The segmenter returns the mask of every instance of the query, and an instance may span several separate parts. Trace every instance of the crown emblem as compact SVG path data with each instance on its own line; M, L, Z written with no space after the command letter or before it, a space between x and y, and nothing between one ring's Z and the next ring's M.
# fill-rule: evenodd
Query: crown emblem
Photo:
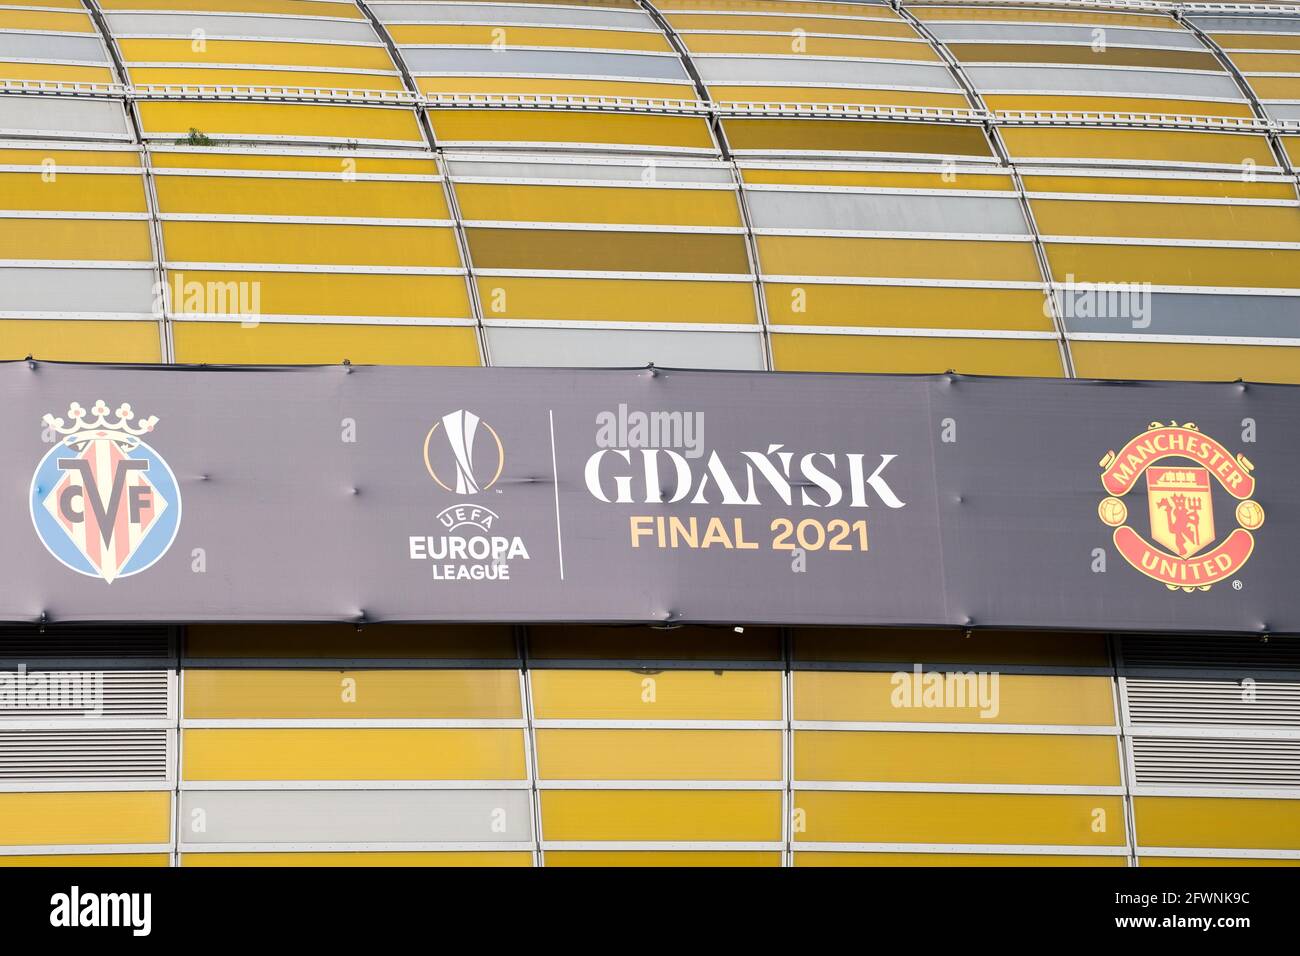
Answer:
M137 446L141 436L152 432L158 420L157 416L150 416L136 422L135 413L129 403L123 403L112 412L116 417L114 421L109 421L110 408L104 400L100 399L95 401L88 413L79 403L74 401L69 406L66 419L47 412L42 419L43 423L63 437L60 443L69 447L82 449L89 441L106 440L114 442L125 449Z

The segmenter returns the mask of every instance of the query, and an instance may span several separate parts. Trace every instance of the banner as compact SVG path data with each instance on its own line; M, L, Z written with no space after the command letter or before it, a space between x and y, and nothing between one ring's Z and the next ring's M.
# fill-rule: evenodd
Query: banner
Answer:
M1300 592L1295 573L1300 520L1300 387L1254 384L1121 383L991 378L686 371L356 367L248 368L117 367L26 362L0 363L0 418L8 452L0 464L0 619L13 622L386 621L532 621L1009 627L1266 633L1300 631Z

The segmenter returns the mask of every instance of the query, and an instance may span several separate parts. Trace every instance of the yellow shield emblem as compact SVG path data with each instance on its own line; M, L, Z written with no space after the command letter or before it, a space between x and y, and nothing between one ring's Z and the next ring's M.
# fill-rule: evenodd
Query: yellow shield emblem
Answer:
M1149 512L1153 540L1175 555L1186 559L1213 543L1215 537L1209 472L1207 468L1189 467L1150 467L1146 472Z

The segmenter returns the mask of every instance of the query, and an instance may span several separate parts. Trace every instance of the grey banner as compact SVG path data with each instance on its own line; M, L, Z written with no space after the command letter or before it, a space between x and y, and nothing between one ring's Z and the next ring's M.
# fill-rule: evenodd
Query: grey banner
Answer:
M0 418L9 451L0 467L0 619L17 622L236 621L541 621L832 624L1300 632L1300 594L1295 573L1300 524L1300 388L1249 384L1138 383L650 370L545 370L340 367L221 369L95 366L20 362L0 364Z

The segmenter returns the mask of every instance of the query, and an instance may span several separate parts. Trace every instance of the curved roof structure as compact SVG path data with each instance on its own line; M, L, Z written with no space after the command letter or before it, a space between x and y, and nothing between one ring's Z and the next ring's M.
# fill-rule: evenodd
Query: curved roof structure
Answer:
M1300 381L1300 6L1293 4L1172 4L1146 1L901 3L761 0L4 0L0 5L0 290L0 356L112 361L631 365L1103 377Z

